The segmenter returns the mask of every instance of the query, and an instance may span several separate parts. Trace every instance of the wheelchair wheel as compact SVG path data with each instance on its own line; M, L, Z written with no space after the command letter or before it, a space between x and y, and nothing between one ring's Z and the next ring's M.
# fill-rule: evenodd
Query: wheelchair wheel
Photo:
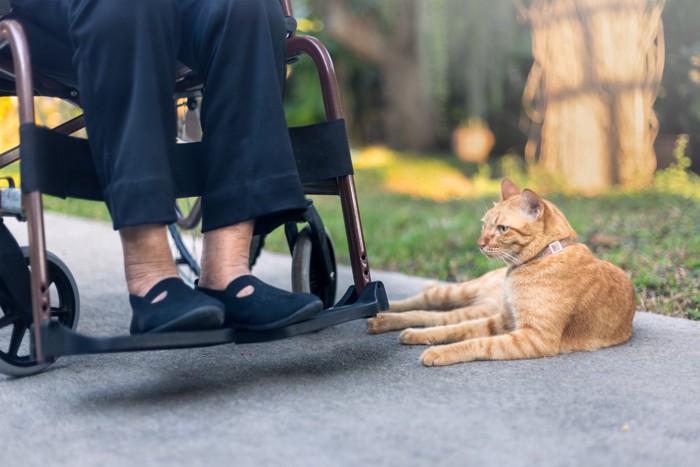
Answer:
M199 260L202 247L201 220L202 216L201 207L201 198L178 199L175 206L177 217L177 222L168 226L171 239L171 245L174 259L180 275L187 283L192 284L201 274ZM251 270L259 256L264 244L264 236L257 235L252 238L249 259Z
M30 333L31 320L27 319L16 306L4 300L0 303L4 315L0 319L0 373L18 377L36 374L47 368L51 363L38 364L30 353L31 338ZM78 325L80 304L78 289L74 277L64 263L54 254L47 252L48 273L51 308L51 318L74 330ZM22 247L23 253L28 262L28 247Z
M191 198L178 200L176 203L176 211L178 218L176 222L177 226L185 230L191 230L198 226L202 218L201 203L201 197Z
M202 242L201 227L202 211L200 197L176 199L175 208L177 218L176 222L168 226L171 238L171 250L180 275L186 283L193 284L200 274L199 257ZM196 93L176 99L175 104L177 115L177 139L182 143L200 142L202 133L199 118L199 110L201 95Z
M200 198L186 198L176 200L175 208L177 219L175 223L168 226L171 239L171 248L173 252L173 256L180 275L186 283L193 284L200 274L199 257L202 243L201 224L201 202Z
M294 245L292 256L292 291L297 292L304 292L316 295L323 301L325 309L332 307L335 302L337 283L337 269L334 246L330 235L326 232L325 237L328 250L331 269L330 274L324 274L323 259L321 248L313 248L311 229L307 226L299 232Z

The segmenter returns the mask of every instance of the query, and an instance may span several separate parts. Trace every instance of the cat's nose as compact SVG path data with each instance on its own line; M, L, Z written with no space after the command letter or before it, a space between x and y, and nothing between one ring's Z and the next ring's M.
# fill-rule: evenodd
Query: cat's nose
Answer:
M480 248L484 248L487 244L487 239L483 236L478 239L477 243Z

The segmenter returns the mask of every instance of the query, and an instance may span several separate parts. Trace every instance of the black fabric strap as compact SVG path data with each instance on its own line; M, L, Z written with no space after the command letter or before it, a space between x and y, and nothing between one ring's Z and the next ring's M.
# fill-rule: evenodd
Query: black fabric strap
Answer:
M87 140L58 134L46 128L24 123L20 128L21 185L24 192L37 191L63 198L67 197L103 201L102 189L92 159ZM336 120L303 127L290 128L290 136L302 183L315 182L353 174L353 169L344 120ZM198 163L198 153L201 147L199 143L177 144L171 163L177 197L196 197L202 193L203 175Z
M293 127L289 130L296 161L302 183L315 182L342 176L353 174L352 162L344 120L329 121L302 127Z
M21 184L22 191L26 193L36 191L61 197L69 197L92 200L103 200L102 192L86 140L62 135L32 124L22 124L20 128L20 162Z

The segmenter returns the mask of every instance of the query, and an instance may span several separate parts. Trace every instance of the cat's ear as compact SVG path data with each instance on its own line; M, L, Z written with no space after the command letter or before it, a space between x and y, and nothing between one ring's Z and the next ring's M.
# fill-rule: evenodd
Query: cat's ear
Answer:
M534 219L539 219L542 217L544 210L544 204L541 198L535 193L529 189L525 189L522 193L520 203L521 201L521 207L526 214L530 217Z
M505 200L513 196L520 194L520 189L511 180L507 178L502 181L501 186L501 200Z

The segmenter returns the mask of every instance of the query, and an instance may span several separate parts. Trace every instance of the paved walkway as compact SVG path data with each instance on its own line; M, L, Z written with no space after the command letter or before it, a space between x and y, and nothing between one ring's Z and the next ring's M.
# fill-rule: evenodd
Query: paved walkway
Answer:
M494 465L519 466L700 466L700 323L640 313L635 317L635 335L629 343L612 349L526 361L469 363L443 368L423 368L417 360L423 348L400 346L396 333L374 336L366 334L364 321L351 322L320 332L273 343L140 353L65 357L43 374L17 380L0 375L0 465L27 466L219 466L418 466ZM82 291L82 309L79 329L87 333L105 335L127 332L130 314L123 280L118 238L108 225L48 214L47 245L70 266ZM418 292L424 280L376 271L373 277L384 282L392 299ZM282 285L288 283L289 259L266 253L256 271L264 279ZM349 272L342 270L341 282L349 283Z

